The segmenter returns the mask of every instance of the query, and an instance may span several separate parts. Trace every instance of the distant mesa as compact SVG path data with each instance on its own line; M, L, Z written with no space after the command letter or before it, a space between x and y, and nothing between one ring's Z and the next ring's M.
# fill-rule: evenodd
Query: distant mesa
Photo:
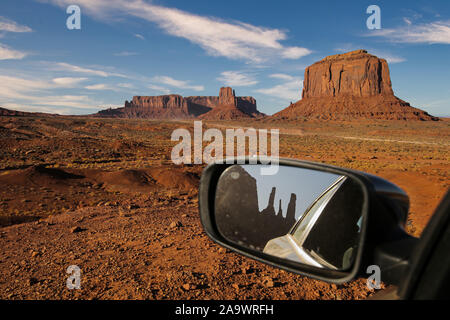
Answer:
M282 120L318 119L323 120L347 120L363 118L390 120L440 120L421 110L410 106L410 104L396 97L392 88L388 64L385 60L370 54L365 50L357 50L351 52L329 56L306 68L305 72L302 99L283 110L273 115L270 119Z
M241 118L255 118L264 116L257 110L256 101L253 97L236 97L235 92L231 87L224 87L220 89L219 96L197 96L183 97L179 95L143 96L134 96L131 101L125 101L125 106L121 108L103 110L92 116L99 117L128 118L163 119L188 119L198 117L202 119L221 120L231 120Z
M12 110L0 107L0 116L5 116L14 117L19 116L17 117L38 116L57 116L57 114L53 114L37 112L27 112Z

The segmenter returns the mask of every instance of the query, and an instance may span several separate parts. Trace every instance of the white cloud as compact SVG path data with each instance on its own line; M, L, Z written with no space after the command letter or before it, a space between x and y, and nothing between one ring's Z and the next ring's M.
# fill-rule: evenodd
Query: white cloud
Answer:
M118 77L127 77L127 76L120 74L101 70L89 68L82 67L62 62L58 62L56 63L52 63L52 64L51 68L56 71L70 72L75 73L88 74L96 76L105 77L113 76Z
M295 79L296 78L290 75L278 73L276 74L272 74L268 76L271 78L279 79L283 80L290 81Z
M113 55L123 57L130 56L134 56L139 54L135 52L125 51L121 51L123 52L116 53Z
M113 88L105 84L97 84L93 85L89 85L85 87L86 89L91 90L113 90Z
M121 88L130 89L134 88L134 86L130 83L118 83L117 86Z
M97 83L99 84L88 85L84 87L85 89L95 91L129 91L129 90L134 88L133 84L127 83L121 83L110 85L112 84Z
M202 91L204 90L204 86L198 85L190 85L188 81L177 80L167 76L158 76L153 78L154 81L160 83L164 84L181 89L187 89L197 91Z
M300 99L303 83L302 79L288 75L284 74L273 74L269 77L285 80L282 84L279 84L269 88L265 88L254 90L257 92L266 95L282 99L288 101L288 100L292 101L296 101Z
M235 87L250 86L254 85L258 83L258 81L256 80L251 76L245 74L239 71L226 71L222 72L220 77L216 79L224 83L225 85Z
M153 90L166 94L170 93L170 90L167 88L160 86L151 84L150 83L147 87L152 90Z
M197 15L173 8L169 8L148 3L141 0L79 0L78 4L89 14L102 19L111 19L111 16L126 15L137 17L155 23L163 30L170 35L186 39L202 47L209 55L244 60L249 62L260 63L275 57L290 59L297 59L312 52L305 48L285 46L280 42L287 39L287 34L284 30L256 26L238 21L227 22L217 18ZM55 4L65 8L73 0L49 0Z
M290 47L282 51L282 57L287 59L291 59L295 60L307 55L309 55L312 51L309 50L309 49L298 47Z
M375 51L373 51L374 55L384 59L390 64L400 63L406 61L406 59L402 57L387 53L383 53Z
M383 50L368 48L366 48L369 54L372 54L380 58L384 59L390 64L400 63L406 61L406 58L391 53ZM344 53L356 50L356 48L362 48L362 46L360 45L356 45L349 43L348 44L344 44L343 46L336 48L335 49L336 51Z
M19 33L30 32L33 30L27 26L21 25L16 22L1 16L0 17L0 32L12 32Z
M77 85L81 82L87 80L87 78L78 78L66 77L62 77L60 78L56 78L52 79L52 82L61 87L65 87L68 88L73 87Z
M145 40L145 37L143 35L139 34L134 34L135 37L141 39L141 40Z
M43 111L50 106L61 108L95 109L98 104L90 99L88 96L68 95L56 95L50 90L72 85L75 82L67 80L61 80L64 78L56 78L48 81L40 79L13 77L15 76L0 75L0 83L3 83L0 87L0 104L6 107L10 106L19 105L33 107L35 111Z
M8 47L0 43L0 60L18 60L22 59L27 56L27 53L20 51L15 50Z
M407 25L411 25L412 23L411 19L404 17L403 20Z
M366 35L369 36L376 36L383 37L393 42L406 43L427 43L431 44L435 43L444 44L450 44L450 20L444 21L438 21L429 23L413 25L411 21L409 20L404 22L408 25L390 29L375 30Z

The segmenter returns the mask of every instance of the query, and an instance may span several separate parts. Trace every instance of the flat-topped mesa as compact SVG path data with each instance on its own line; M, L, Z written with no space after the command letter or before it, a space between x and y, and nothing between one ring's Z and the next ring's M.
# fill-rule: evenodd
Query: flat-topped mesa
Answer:
M262 115L257 111L256 100L252 97L236 97L233 89L228 87L220 88L219 96L196 96L184 97L175 94L156 96L134 96L131 101L125 101L125 105L123 108L103 110L93 116L104 117L141 118L176 119L193 118L205 114L218 107L230 107L239 110L233 111L233 116L237 118L248 115L250 117ZM220 114L226 118L223 112L217 112Z
M370 119L393 120L440 120L421 110L410 106L410 104L396 97L392 89L389 68L386 60L377 57L368 53L364 50L357 50L351 52L329 56L313 64L305 69L302 99L275 114L270 118L286 121L295 121L309 119L332 120Z
M343 96L366 97L380 95L393 96L393 92L390 77L389 68L385 59L381 59L368 53L364 50L357 50L351 52L329 56L305 69L304 85L302 95L303 98L321 97L334 97Z
M139 106L143 108L175 108L182 109L187 111L188 105L187 101L183 97L179 95L164 95L160 96L134 96L131 102L125 101L125 107Z

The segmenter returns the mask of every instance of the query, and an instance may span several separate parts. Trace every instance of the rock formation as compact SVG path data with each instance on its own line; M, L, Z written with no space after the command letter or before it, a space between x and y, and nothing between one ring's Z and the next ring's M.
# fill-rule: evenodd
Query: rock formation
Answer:
M303 99L276 114L271 118L289 120L306 118L347 120L355 118L389 119L400 120L436 120L438 119L421 110L410 106L410 104L396 97L393 93L388 65L386 61L368 53L363 49L342 54L329 56L310 66L305 70L302 98Z
M223 87L220 89L219 96L219 104L224 105L236 105L235 93L233 89L230 87Z
M297 199L295 194L291 194L287 210L282 208L281 203L281 198L277 213L275 213L274 202L277 190L275 186L272 188L267 207L261 211L259 210L258 199L259 193L264 191L258 190L256 180L241 166L237 165L231 167L227 170L227 174L222 175L217 186L215 207L216 217L215 215L216 223L220 233L226 238L232 241L250 246L262 251L268 241L275 238L286 235L296 222L295 216L296 204ZM238 180L232 177L238 175Z
M38 112L26 112L13 110L0 107L0 116L16 116L25 117L44 116L48 117L53 116L58 116L58 114L53 114Z
M185 119L192 118L204 115L203 119L235 119L249 117L254 117L262 115L257 111L256 100L252 97L236 97L233 88L226 87L220 89L219 96L197 96L183 97L179 95L145 96L134 96L131 101L126 101L124 107L116 109L109 109L103 110L93 116L100 117L135 118L174 119Z
M264 116L256 109L256 100L252 97L236 97L235 92L232 88L228 87L224 87L220 89L218 103L212 110L198 117L201 119L214 120L235 120L243 118L252 118Z

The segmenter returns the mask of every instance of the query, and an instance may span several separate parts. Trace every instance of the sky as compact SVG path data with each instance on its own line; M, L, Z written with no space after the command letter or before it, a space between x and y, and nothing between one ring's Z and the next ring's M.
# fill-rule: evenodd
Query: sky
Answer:
M276 187L274 206L275 212L278 213L281 199L282 214L285 218L292 193L297 195L295 206L296 210L294 218L299 219L309 207L321 194L342 176L326 172L294 167L284 166L280 166L276 175L261 175L260 166L254 165L241 165L250 175L256 179L259 211L261 211L268 206L270 196L273 187Z
M238 96L252 96L256 98L259 110L267 114L278 112L301 98L304 68L329 55L361 49L388 60L394 92L400 98L436 116L450 116L450 1L373 1L356 0L342 1L230 0L224 1L194 0L1 0L0 8L0 106L21 111L36 111L66 114L90 114L109 107L120 107L135 95L160 95L172 93L187 96L198 95L217 96L221 86L232 86ZM381 12L381 30L369 30L365 21L371 16L366 11L370 5L379 5ZM81 29L68 30L66 23L70 15L66 11L69 5L80 6Z

